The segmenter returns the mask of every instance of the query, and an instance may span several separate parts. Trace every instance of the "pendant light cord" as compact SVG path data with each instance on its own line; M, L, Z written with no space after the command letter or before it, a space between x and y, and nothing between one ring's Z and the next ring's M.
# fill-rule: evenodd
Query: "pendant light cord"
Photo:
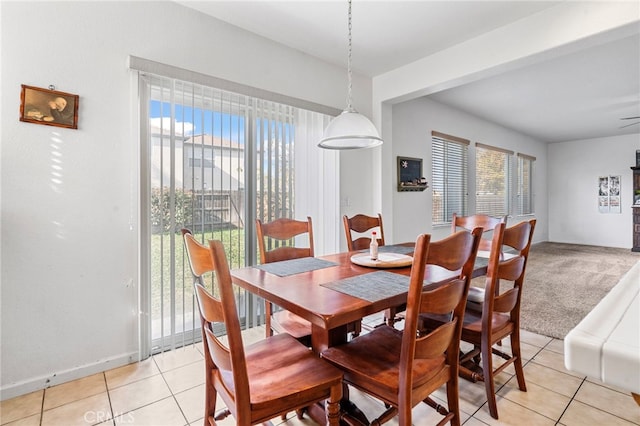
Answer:
M348 0L348 77L347 106L343 113L332 119L325 129L323 136L318 145L320 148L327 149L342 150L368 148L379 146L383 143L375 126L368 118L361 114L357 113L352 104L352 0Z
M347 111L351 112L353 111L352 102L352 68L351 64L352 56L352 0L349 0L348 3L348 80Z

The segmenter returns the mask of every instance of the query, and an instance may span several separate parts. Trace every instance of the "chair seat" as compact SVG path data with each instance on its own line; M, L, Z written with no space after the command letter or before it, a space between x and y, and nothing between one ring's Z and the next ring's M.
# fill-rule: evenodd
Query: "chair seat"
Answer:
M468 332L482 334L482 312L479 312L471 310L467 310L465 313L463 325L463 333ZM508 314L498 313L493 312L492 321L492 330L495 335L504 328L511 324L510 317Z
M402 332L389 326L383 325L343 345L332 347L322 352L322 357L340 368L344 371L344 380L358 387L363 388L384 400L392 400L398 396L398 379L400 359L400 350L402 342ZM449 368L446 364L444 355L433 359L415 359L413 366L414 388L423 384L442 373Z
M469 304L468 302L464 318L462 333L462 339L469 342L476 343L480 341L480 336L482 333L482 311L469 309ZM494 336L501 336L512 329L512 325L509 315L500 313L493 313L492 331ZM428 314L428 315L422 314L419 319L420 325L419 327L423 334L429 332L448 320L448 316Z
M272 317L271 328L277 333L287 333L297 339L302 339L311 335L311 323L299 316L288 311L283 310L272 313Z
M251 411L257 415L253 418L259 419L261 412L271 415L276 400L278 405L303 407L320 399L326 392L328 383L340 383L342 376L342 372L328 363L320 359L308 348L288 334L278 334L255 343L246 347L245 352L250 393ZM225 386L229 389L234 389L233 377L222 377ZM317 387L317 392L312 392L313 387Z

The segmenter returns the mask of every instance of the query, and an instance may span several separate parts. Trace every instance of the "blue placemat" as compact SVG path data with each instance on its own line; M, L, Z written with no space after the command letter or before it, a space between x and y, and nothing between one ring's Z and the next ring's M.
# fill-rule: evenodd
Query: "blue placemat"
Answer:
M416 250L414 246L407 247L409 246L395 245L386 245L384 246L380 246L378 250L383 253L387 253L406 254L412 253Z
M409 277L402 275L384 271L378 271L370 273L320 285L367 301L373 302L407 292L409 288Z
M336 263L312 257L306 257L304 258L300 258L264 264L255 266L257 268L265 271L269 273L283 277L324 268L335 266L337 265Z
M413 253L416 247L410 246L411 247L400 245L386 245L384 246L379 246L378 251L380 253L387 253L406 254ZM365 252L369 251L369 249L364 249L360 252Z
M478 269L482 267L487 267L490 259L481 257L476 257L474 265L474 269Z

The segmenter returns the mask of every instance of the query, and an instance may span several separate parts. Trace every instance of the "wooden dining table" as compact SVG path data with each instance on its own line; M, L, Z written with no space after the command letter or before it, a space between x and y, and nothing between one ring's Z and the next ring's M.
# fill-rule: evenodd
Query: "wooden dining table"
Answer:
M406 304L407 291L385 296L376 300L366 300L326 286L354 277L361 277L382 270L407 277L407 288L411 267L380 269L356 265L351 262L351 257L359 252L345 252L314 258L324 262L326 266L287 275L278 275L261 268L268 265L252 266L231 270L233 283L309 321L312 326L311 345L316 354L329 347L347 342L347 325L370 315ZM425 275L425 284L442 282L454 277L454 273L441 268L428 265ZM473 276L486 275L487 259L477 258ZM397 246L409 246L408 242ZM377 291L372 288L372 295Z

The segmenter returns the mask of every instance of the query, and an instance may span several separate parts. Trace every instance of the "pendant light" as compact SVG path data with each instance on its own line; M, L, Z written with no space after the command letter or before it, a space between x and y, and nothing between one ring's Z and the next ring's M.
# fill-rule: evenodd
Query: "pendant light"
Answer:
M352 52L352 23L351 0L348 3L348 84L347 107L342 113L331 121L325 130L323 137L318 144L319 147L327 149L341 150L365 148L369 148L381 145L383 141L373 123L366 117L358 113L352 106L352 68L351 64Z

